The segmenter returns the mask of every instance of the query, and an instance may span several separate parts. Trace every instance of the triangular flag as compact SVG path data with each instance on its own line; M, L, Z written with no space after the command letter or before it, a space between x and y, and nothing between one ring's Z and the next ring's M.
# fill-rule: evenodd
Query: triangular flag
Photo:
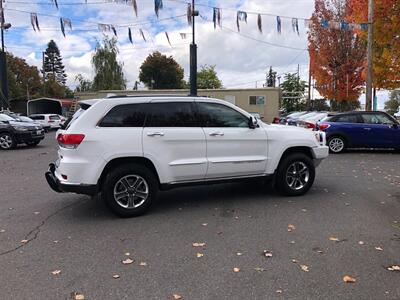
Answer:
M192 25L192 17L193 19L192 13L193 15L192 9L192 5L189 3L187 3L187 20L189 25Z
M38 30L39 32L40 30L37 14L36 13L32 13L30 14L31 18L31 24L33 28L34 31Z
M159 17L159 10L162 9L163 9L163 4L162 0L154 0L155 6L155 12L157 17Z
M263 32L262 29L262 18L261 14L258 14L258 18L257 22L258 28L261 34Z
M117 32L115 27L112 25L111 24L111 28L115 36L117 36Z
M165 33L166 37L169 44L171 47L171 44L168 33L166 31Z
M60 18L60 20L61 30L64 37L66 36L65 33L64 23L62 18Z
M139 29L139 31L144 41L147 42L146 38L145 37L144 33L142 29Z
M59 8L58 5L57 0L52 0L52 1L55 5L58 11Z
M133 45L132 35L131 30L132 29L128 28L128 36L129 40Z
M180 35L182 39L186 39L187 37L186 33L180 33Z
M280 35L281 32L281 20L280 16L278 16L276 17L277 21L277 30Z

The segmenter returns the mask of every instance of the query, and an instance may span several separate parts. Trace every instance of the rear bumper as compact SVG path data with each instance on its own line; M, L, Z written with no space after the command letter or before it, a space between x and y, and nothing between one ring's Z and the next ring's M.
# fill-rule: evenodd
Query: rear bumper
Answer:
M95 195L98 191L98 186L96 185L85 185L79 184L81 185L71 184L65 184L61 183L55 175L55 168L56 170L55 164L51 163L48 170L45 174L45 177L47 182L52 190L59 193L67 192L68 193L74 193L88 195Z

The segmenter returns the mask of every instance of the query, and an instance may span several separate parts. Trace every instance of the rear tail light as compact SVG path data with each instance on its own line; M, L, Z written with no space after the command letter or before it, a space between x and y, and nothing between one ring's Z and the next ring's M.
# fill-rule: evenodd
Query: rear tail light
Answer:
M274 117L273 122L275 124L279 124L280 122L280 118L278 117Z
M323 131L329 128L330 126L330 124L329 124L321 123L323 124L319 124L319 130Z
M60 146L61 147L69 149L76 149L84 139L85 135L81 134L64 134L60 133L57 137L57 140Z
M310 122L306 122L305 126L306 124L306 128L313 129L315 129L316 125L315 124Z

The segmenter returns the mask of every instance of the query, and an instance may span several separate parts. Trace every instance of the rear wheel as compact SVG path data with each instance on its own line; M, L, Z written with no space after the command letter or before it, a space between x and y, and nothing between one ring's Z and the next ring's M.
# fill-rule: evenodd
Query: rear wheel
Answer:
M305 194L309 190L313 183L315 178L315 167L312 160L306 155L302 153L293 153L284 158L281 162L278 168L276 175L276 187L279 192L285 195L290 196L299 196Z
M129 165L121 166L114 169L109 173L105 181L102 192L104 199L111 210L116 214L122 217L132 217L144 214L151 206L157 196L158 188L158 182L153 172L146 167L138 164L131 164Z
M341 153L345 150L346 146L346 142L344 138L340 136L334 136L328 139L328 145L330 152L331 152L336 154Z
M16 146L16 142L13 136L9 133L1 133L0 136L0 149L7 150L14 148Z

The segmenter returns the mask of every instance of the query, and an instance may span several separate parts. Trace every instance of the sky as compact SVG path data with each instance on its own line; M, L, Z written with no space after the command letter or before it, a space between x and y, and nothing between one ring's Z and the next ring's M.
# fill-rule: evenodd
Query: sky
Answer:
M136 16L132 5L125 4L123 0L88 0L86 5L84 0L58 0L59 9L54 5L53 0L5 0L5 20L13 25L5 34L6 50L40 68L42 63L42 54L51 38L56 42L60 50L68 77L67 85L74 89L76 75L81 74L90 80L94 76L91 61L97 42L102 40L104 35L113 36L113 32L101 32L98 28L98 23L114 25L117 31L119 52L118 59L123 63L128 89L132 88L138 77L140 65L149 54L155 51L168 55L172 55L185 71L185 79L189 77L189 46L192 36L186 17L187 0L163 0L163 8L159 12L159 19L154 13L154 0L137 0L138 16ZM226 88L246 88L261 87L265 81L265 74L271 65L282 79L285 73L299 70L301 78L307 81L309 60L307 48L307 29L304 24L304 20L310 17L314 8L314 0L195 0L200 16L196 18L196 42L198 46L198 65L215 65L219 77ZM215 29L212 20L214 7L221 8L222 26ZM66 37L62 36L59 17L71 19L72 31L66 27ZM236 25L236 15L238 10L248 12L247 22L241 21L239 34ZM37 13L41 32L32 30L30 12ZM377 94L380 109L387 98L387 91L382 91ZM262 13L262 34L257 28L257 17L254 13ZM292 31L292 18L298 18L299 26L299 33ZM277 33L276 18L277 14L281 17L282 27L281 33ZM132 30L133 44L128 40L128 27ZM142 39L139 29L143 31L147 42ZM164 33L167 32L170 39L170 46ZM180 33L186 33L187 38L183 40ZM319 95L314 91L314 97Z

